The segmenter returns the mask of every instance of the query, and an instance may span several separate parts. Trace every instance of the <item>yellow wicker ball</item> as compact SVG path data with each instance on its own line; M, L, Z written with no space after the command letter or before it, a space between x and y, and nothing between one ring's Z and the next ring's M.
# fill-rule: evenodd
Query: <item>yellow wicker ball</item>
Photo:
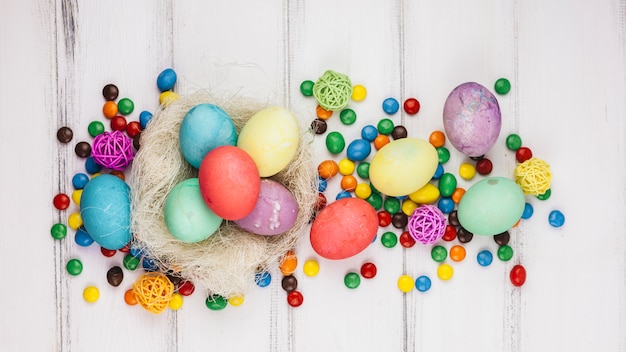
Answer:
M164 311L168 306L174 292L174 285L165 274L158 272L149 272L140 276L133 284L133 291L139 304L148 311L152 313L158 314Z
M533 157L518 165L514 171L515 180L525 194L535 195L536 196L544 194L550 188L552 176L549 165L544 160Z

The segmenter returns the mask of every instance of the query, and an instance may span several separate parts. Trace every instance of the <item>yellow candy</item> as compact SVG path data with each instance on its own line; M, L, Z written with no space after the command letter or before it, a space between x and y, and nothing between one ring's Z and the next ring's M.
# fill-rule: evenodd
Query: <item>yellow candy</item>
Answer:
M338 164L339 166L339 172L343 175L350 175L354 173L355 167L355 163L351 160L347 158L343 158L345 159L340 160Z
M71 197L73 201L76 205L80 206L80 201L82 194L83 189L77 189L72 192Z
M440 279L445 281L451 279L454 273L454 269L448 264L443 263L439 266L437 270L437 274Z
M244 296L242 295L236 295L229 298L228 299L228 303L233 306L239 306L243 304L244 300Z
M159 97L159 103L162 105L166 106L175 101L179 99L180 97L178 94L172 91L166 91L162 93L161 93Z
M89 286L85 288L83 292L83 296L84 300L91 303L96 302L99 298L99 289L93 286Z
M361 199L367 199L372 193L372 191L370 185L365 183L359 183L356 187L355 191L354 191L356 196Z
M177 293L173 293L171 298L168 304L168 307L172 310L177 310L181 308L183 304L183 297L181 294Z
M361 101L365 99L367 94L367 92L366 88L362 85L354 85L353 88L351 98L355 101Z
M418 206L418 204L410 199L405 199L402 204L401 209L402 207L402 211L405 215L410 216L413 212Z
M68 220L68 226L74 230L76 230L80 228L83 224L82 218L80 214L81 213L73 213L69 215Z
M476 173L476 169L475 169L474 165L473 165L469 163L464 163L460 165L459 170L459 176L465 180L469 180L473 179Z
M310 259L305 262L303 266L303 270L304 274L310 277L316 276L319 272L320 268L318 262L312 259Z
M410 292L414 287L414 283L413 278L407 275L403 275L398 278L397 285L399 289L403 292Z
M413 193L409 194L409 198L413 201L418 204L431 204L435 202L439 198L440 194L438 187L429 182L419 189Z

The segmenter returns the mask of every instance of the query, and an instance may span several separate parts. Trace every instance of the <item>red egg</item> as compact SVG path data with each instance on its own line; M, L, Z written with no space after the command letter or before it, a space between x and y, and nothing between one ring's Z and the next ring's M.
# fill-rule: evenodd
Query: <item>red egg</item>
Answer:
M322 209L312 224L310 234L311 245L317 254L328 259L343 259L351 257L363 251L375 238L378 228L378 216L373 207L367 201L357 198L344 198L334 202Z
M234 146L220 146L206 154L201 163L198 175L200 191L207 206L217 215L227 220L239 220L251 213L255 206L260 192L260 175L254 160L243 150Z

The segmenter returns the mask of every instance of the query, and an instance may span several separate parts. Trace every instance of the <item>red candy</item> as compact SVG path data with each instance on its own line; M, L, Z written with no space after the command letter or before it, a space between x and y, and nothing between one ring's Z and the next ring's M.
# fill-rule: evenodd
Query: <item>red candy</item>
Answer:
M525 283L526 279L526 272L525 268L521 265L520 266L519 264L514 266L511 270L510 275L510 279L513 285L517 287L521 286Z
M179 285L178 289L178 293L182 295L183 296L189 296L195 291L195 287L193 283L190 281L184 281Z
M493 168L493 164L492 164L491 160L490 160L486 158L481 158L483 159L478 160L476 164L476 171L481 175L486 175L490 174Z
M413 238L408 231L404 231L399 237L400 244L405 248L410 248L414 246L416 242Z
M360 270L361 275L365 278L370 279L376 276L377 272L377 268L376 265L370 262L368 262L363 264Z
M532 152L529 148L525 147L520 147L516 152L516 158L519 163L522 163L527 160L531 158L532 158Z
M132 121L127 124L127 125L125 129L126 130L126 134L131 138L133 138L141 133L142 129L141 128L141 124L137 121Z
M101 253L106 257L111 257L115 255L116 254L116 250L112 250L101 247Z
M112 130L117 131L125 131L125 130L127 126L127 122L125 118L123 116L117 115L112 118L110 122L110 126Z
M391 223L392 219L392 218L389 212L382 210L384 211L380 211L377 213L379 225L380 227L384 227L388 226Z
M412 115L417 113L420 109L420 104L418 100L414 98L408 98L404 103L403 107L404 107L405 112Z
M450 225L446 225L445 231L443 236L442 237L443 240L446 241L451 241L455 239L456 237L456 229L454 226Z
M315 205L315 210L318 211L319 211L324 208L327 204L327 199L324 194L320 192L318 195L317 201Z
M70 204L70 199L66 194L60 193L55 196L53 200L53 204L56 209L60 210L64 210L68 208Z
M295 307L299 307L303 302L303 296L299 291L295 290L292 291L287 294L287 301L290 306Z

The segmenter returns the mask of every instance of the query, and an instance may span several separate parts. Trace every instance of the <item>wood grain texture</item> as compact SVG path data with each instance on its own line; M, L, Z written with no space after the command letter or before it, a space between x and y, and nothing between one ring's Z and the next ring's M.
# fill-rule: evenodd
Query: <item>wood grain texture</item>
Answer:
M30 0L7 4L0 16L0 104L3 108L0 132L0 184L5 205L0 213L0 260L7 283L0 294L0 339L3 350L109 351L124 349L159 351L447 351L622 351L626 349L626 196L625 177L626 53L626 5L620 0L495 1L457 0L434 2L400 0L371 2L318 0L224 1L136 1ZM475 237L467 246L467 259L454 264L455 276L448 282L439 281L429 246L383 248L379 238L385 231L402 232L391 227L380 229L377 241L357 256L337 262L318 258L304 233L297 249L299 263L296 273L305 304L296 309L288 307L277 269L270 287L251 289L243 305L210 312L203 303L208 293L200 290L185 299L183 309L155 315L124 303L123 294L142 270L128 271L121 287L113 288L106 282L106 271L113 265L122 265L123 253L105 259L97 246L77 247L72 229L61 242L50 238L51 224L64 223L77 206L62 212L52 208L51 199L57 192L72 193L71 176L84 170L84 161L74 155L74 143L91 140L86 128L93 119L108 123L101 115L103 85L114 82L136 105L131 120L143 110L155 112L159 106L155 78L167 66L178 71L177 93L187 94L203 88L225 97L245 96L291 108L305 127L315 116L315 101L300 94L297 87L305 79L316 80L327 68L343 73L368 88L367 100L349 105L359 114L355 126L343 126L336 115L329 121L329 131L341 131L348 142L359 136L361 126L375 123L385 116L379 104L387 97L419 99L422 105L419 115L397 114L389 118L407 128L410 136L426 139L433 130L442 130L441 114L446 95L461 82L475 81L491 88L499 76L511 79L511 93L498 97L503 116L502 134L488 155L494 162L494 175L511 176L516 163L503 141L508 133L518 133L534 155L547 161L553 170L552 197L545 201L529 198L535 215L511 231L514 260L482 268L475 261L481 249L498 250L491 237ZM358 270L366 260L378 265L378 276L352 291L343 285L344 274ZM402 275L429 275L434 284L428 293L398 291L397 278ZM508 277L511 267L519 262L527 268L529 278L523 288L512 287ZM315 163L332 158L321 135L313 141ZM556 230L546 222L549 211L560 208L566 215L566 225ZM58 127L70 126L75 132L73 142L63 146L54 138ZM317 259L322 269L317 277L304 276L301 265L308 259ZM90 284L100 288L100 299L92 305L83 301L82 289ZM452 156L445 170L458 175L458 165L467 160L448 143ZM73 278L64 267L71 257L83 261L84 273ZM339 180L332 180L326 193L330 200L339 189ZM458 180L465 188L474 182Z

